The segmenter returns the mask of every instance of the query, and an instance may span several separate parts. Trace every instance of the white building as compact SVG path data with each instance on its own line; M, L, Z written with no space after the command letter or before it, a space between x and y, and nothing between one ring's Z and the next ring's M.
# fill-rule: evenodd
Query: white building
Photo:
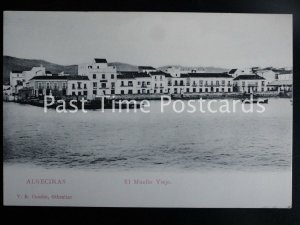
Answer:
M115 94L137 94L136 85L136 81L134 73L124 73L126 74L118 75L117 76L116 86L116 90Z
M169 74L173 77L179 77L182 75L180 74L195 73L205 73L205 70L203 68L199 67L186 67L174 66L170 66L165 69L162 71Z
M186 74L182 74L182 78L186 78L185 94L186 93L200 93L205 92L209 93L210 92L219 93L232 92L233 90L233 77L229 75L226 73L190 73Z
M234 85L234 91L246 93L248 93L263 92L267 90L266 86L266 82L265 78L262 77L257 75L241 75L233 79Z
M44 66L43 68L42 64L40 67L34 67L29 71L16 71L14 70L10 72L10 85L12 89L12 94L17 94L19 90L26 86L30 79L36 76L46 75L46 71Z
M171 78L171 75L167 73L160 71L155 71L157 72L152 72L150 73L152 80L151 82L152 86L152 93L157 94L161 94L168 93L167 82L168 84L168 78Z
M101 95L112 95L116 93L115 91L117 76L117 68L114 66L108 66L107 60L105 59L96 58L90 63L86 63L78 65L78 74L81 75L88 76L89 79L92 83L92 93L93 97L95 97Z
M91 84L87 76L77 76L79 75L71 76L57 76L59 75L49 76L44 75L42 76L36 76L32 78L29 82L29 88L32 88L32 95L36 97L41 96L47 95L51 95L56 97L71 96L79 96L84 97L88 99L92 99L92 90L90 86Z

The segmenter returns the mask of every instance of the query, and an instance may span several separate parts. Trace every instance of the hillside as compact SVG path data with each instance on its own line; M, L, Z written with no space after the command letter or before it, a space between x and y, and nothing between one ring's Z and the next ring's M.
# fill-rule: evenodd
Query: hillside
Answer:
M111 62L113 63L108 63L109 66L115 66L117 67L117 71L138 71L138 66L136 66L129 64L118 62Z
M63 71L66 73L71 74L77 74L78 69L77 65L73 65L65 66L52 63L42 60L25 59L8 56L3 56L3 81L4 83L9 82L9 75L12 69L13 70L21 70L19 71L29 70L33 67L42 65L47 69L45 70L50 71L53 73L59 73Z
M67 66L55 64L44 60L26 59L19 58L8 56L3 56L3 83L5 83L9 82L9 75L12 70L21 70L19 71L29 70L33 67L43 65L46 69L46 70L51 72L54 73L59 73L63 71L66 73L71 74L77 74L78 69L78 65L69 65ZM117 71L138 71L138 66L133 65L119 62L110 62L112 63L108 63L108 65L117 67ZM201 67L207 72L226 72L229 70L228 69L213 67ZM163 69L169 66L163 66L156 69ZM186 68L188 67L176 65L177 67Z

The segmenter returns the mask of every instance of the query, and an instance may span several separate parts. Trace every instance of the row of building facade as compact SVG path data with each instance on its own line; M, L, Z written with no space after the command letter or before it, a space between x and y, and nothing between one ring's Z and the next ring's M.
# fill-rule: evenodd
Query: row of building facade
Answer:
M28 96L40 96L44 95L63 96L83 96L89 99L93 99L98 96L109 95L152 94L175 94L198 93L219 93L242 92L261 92L270 91L291 90L292 86L292 78L291 71L282 70L274 74L274 79L267 71L245 72L244 74L235 69L222 73L207 73L201 68L182 69L174 67L168 67L163 70L158 70L150 66L139 67L137 71L118 71L115 66L109 66L106 59L99 59L95 58L92 62L78 65L78 75L58 74L53 74L45 69L43 66L35 67L30 71L12 71L10 74L10 89L12 95L22 94ZM283 71L288 75L284 75Z

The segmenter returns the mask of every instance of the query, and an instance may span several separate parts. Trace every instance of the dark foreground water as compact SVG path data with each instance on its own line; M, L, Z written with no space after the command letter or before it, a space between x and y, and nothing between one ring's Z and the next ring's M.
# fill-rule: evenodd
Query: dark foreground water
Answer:
M269 99L269 104L265 105L266 109L265 113L244 113L240 111L233 113L202 113L198 110L194 113L183 112L178 114L173 111L171 107L165 108L165 113L160 112L160 101L151 101L151 113L146 114L139 111L135 113L131 112L114 113L107 109L104 113L99 110L94 111L60 114L52 110L45 114L42 108L14 103L3 103L4 128L4 163L9 164L23 164L53 168L66 168L115 169L119 170L136 169L179 170L218 169L249 170L285 170L291 168L292 124L292 106L289 99ZM215 108L220 103L215 103Z

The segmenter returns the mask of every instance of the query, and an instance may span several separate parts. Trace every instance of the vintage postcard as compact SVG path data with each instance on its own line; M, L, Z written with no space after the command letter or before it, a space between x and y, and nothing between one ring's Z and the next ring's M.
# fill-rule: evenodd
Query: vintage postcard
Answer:
M138 12L59 12L5 11L4 15L3 92L3 147L4 205L23 206L82 206L105 207L169 207L192 208L292 208L292 147L293 95L292 14L178 13Z

